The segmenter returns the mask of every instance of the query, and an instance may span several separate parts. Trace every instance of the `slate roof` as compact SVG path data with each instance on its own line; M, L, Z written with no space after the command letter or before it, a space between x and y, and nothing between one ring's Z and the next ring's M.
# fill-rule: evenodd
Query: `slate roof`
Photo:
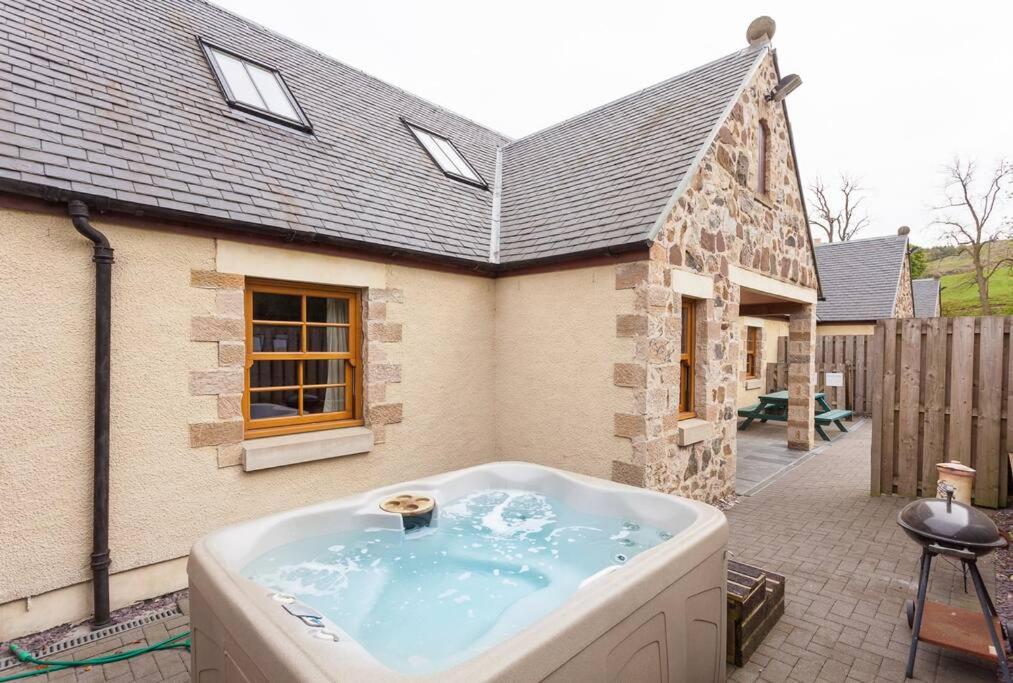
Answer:
M0 2L0 189L60 200L78 196L101 208L214 223L223 227L433 257L487 267L489 259L497 149L503 149L500 253L505 264L648 243L653 224L766 47L746 49L514 142L502 135L201 0L48 0L44 3ZM278 69L312 124L312 133L301 132L228 107L198 44L198 37ZM445 177L405 127L401 117L449 138L491 186L478 188Z
M745 49L513 142L503 150L503 180L501 261L506 262L520 259L539 258L644 241L717 125L721 123L763 49Z
M817 245L815 252L824 299L817 304L817 315L820 322L869 321L893 317L897 291L901 281L901 270L905 263L908 241L907 236L894 235Z
M939 317L940 291L940 283L938 279L934 278L924 278L912 280L914 311L915 317L922 318Z

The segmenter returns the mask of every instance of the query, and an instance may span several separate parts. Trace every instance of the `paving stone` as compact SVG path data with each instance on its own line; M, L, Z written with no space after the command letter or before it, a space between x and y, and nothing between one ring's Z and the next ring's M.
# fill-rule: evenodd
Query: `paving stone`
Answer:
M866 422L802 461L784 463L783 469L727 511L731 530L730 549L736 560L786 574L785 614L757 651L767 659L759 671L743 667L730 672L729 680L744 681L903 681L910 636L903 603L915 593L920 549L896 526L896 514L910 500L893 496L869 496L870 428ZM995 681L993 667L923 643L916 660L915 681ZM978 609L973 591L965 595L960 571L947 562L934 562L928 598L970 609ZM756 425L739 435L738 459L748 462L754 442L763 458L781 446L768 436L779 428L780 445L784 439L784 426ZM992 589L995 576L983 571L986 584ZM739 485L755 486L755 482L745 481Z

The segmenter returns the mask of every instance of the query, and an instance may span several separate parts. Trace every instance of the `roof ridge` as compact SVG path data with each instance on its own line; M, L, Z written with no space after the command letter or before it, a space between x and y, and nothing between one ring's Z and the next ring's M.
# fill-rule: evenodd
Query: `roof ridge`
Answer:
M549 125L510 141L504 146L504 150L516 144L602 110L606 108L637 96L647 91L660 87L678 79L732 57L741 55L752 50L759 51L769 46L766 42L755 45L751 45L674 75L586 110Z
M445 113L479 127L501 138L507 144L513 143L513 138L501 132L408 90L338 59L320 50L288 36L234 11L220 6L209 0L193 0L202 3L215 10L230 15L239 20L255 26L292 45L311 52L327 60L357 73L374 82L404 94Z
M908 236L894 234L892 235L876 236L845 240L843 241L822 243L814 246L817 248L846 245L856 243L867 242L876 240L893 239L902 239L906 240Z

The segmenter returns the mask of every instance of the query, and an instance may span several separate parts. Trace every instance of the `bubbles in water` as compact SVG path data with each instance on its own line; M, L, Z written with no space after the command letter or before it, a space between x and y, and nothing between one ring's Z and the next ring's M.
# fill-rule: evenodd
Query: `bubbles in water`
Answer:
M243 569L243 574L274 591L284 591L318 610L383 663L405 674L425 674L444 670L501 641L539 619L572 596L583 580L609 566L626 564L632 557L672 535L633 521L581 512L556 499L529 491L506 489L478 491L445 504L438 511L438 525L407 534L402 529L363 529L304 539L272 549Z
M658 534L659 538L663 541L666 541L672 538L672 534L668 532L664 531L659 531Z

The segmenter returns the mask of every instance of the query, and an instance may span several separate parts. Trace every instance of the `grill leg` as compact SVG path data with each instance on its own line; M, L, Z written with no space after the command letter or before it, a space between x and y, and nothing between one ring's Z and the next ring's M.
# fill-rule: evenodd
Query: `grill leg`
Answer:
M1011 683L1007 659L1004 646L995 628L993 617L997 613L984 585L975 561L964 560L964 564L969 570L993 645L996 650L1004 682Z
M915 607L915 612L912 630L912 636L906 670L906 678L912 678L925 603L932 555L927 550L923 550L920 567L920 576Z

